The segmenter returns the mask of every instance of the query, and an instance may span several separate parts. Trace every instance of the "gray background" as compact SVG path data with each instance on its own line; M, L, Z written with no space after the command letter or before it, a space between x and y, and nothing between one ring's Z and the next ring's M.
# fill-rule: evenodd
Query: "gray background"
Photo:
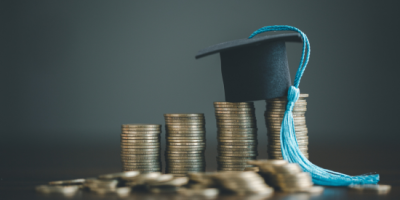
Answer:
M100 164L111 169L119 167L119 142L120 125L124 123L163 123L163 113L205 113L207 126L207 163L212 169L215 165L216 145L216 125L213 107L213 101L224 101L224 96L219 56L215 55L198 60L193 59L198 50L217 43L247 37L258 28L268 25L283 24L296 26L307 34L311 44L311 59L300 86L301 92L309 93L307 118L310 140L310 158L322 149L335 148L361 152L366 149L385 149L388 153L399 150L397 143L400 138L398 128L400 107L398 58L400 50L398 5L389 1L252 1L97 1L0 1L0 16L1 116L0 137L2 168L25 169L42 166L38 162L47 161L46 166L67 166L80 167ZM256 108L259 130L260 158L266 158L266 132L263 116L265 101L257 101ZM287 44L289 63L293 77L301 56L301 44ZM86 159L74 160L76 154L88 155ZM101 157L107 155L113 159L101 161Z

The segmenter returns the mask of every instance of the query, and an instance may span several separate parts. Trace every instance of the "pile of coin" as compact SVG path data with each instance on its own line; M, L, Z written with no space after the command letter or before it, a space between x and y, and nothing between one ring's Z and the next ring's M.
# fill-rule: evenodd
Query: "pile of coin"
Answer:
M122 124L121 143L121 158L123 167L123 171L130 171L151 172L161 172L161 161L160 154L161 152L160 143L161 125L157 124Z
M239 195L252 194L267 194L269 195L273 193L273 188L269 187L265 182L261 176L255 172L251 171L241 172L236 172L226 171L224 172L220 172L215 174L214 176L217 181L222 188L230 191L235 193Z
M284 160L258 160L256 161L248 161L249 164L255 165L259 167L261 173L264 177L267 183L275 188L285 192L300 192L321 193L324 189L321 187L313 186L313 183L310 174L306 172L303 172L299 165L295 163L289 163Z
M218 147L218 155L217 159L219 171L242 171L247 167L253 167L247 164L246 161L255 159L257 155L257 128L256 123L255 110L253 102L214 102L215 112L216 115L218 132L217 131Z
M166 127L167 143L165 152L166 168L166 173L174 174L177 177L182 176L186 176L188 172L200 172L205 171L205 162L204 153L206 145L205 140L205 119L203 113L196 114L164 114L166 124L165 129Z
M266 100L267 104L266 108L265 117L267 129L268 143L268 155L270 159L283 159L281 149L280 134L281 126L284 115L286 109L287 101L287 97L282 97ZM305 114L307 107L307 103L305 98L309 96L308 94L301 94L298 100L295 104L292 112L294 121L296 136L299 148L305 157L309 159L308 148L308 130L306 125Z

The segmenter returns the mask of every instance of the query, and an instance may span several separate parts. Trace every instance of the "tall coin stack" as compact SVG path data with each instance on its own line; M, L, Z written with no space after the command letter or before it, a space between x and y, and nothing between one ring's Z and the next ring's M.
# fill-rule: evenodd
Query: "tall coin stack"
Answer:
M265 117L267 129L268 143L268 155L270 159L283 159L281 149L280 134L281 126L284 115L286 109L287 101L287 97L281 97L268 100L266 100L267 104L266 108ZM299 148L305 157L309 159L308 148L308 130L306 125L305 114L307 107L307 103L305 98L309 96L308 94L300 94L299 98L295 104L292 112L294 121L296 135Z
M205 141L205 121L204 114L200 113L198 114L164 114L166 125L167 142L165 154L166 166L166 173L170 173L177 177L181 176L185 176L190 172L205 172L205 162L204 153L206 144Z
M253 167L247 164L247 160L252 160L256 159L257 153L257 128L256 123L255 110L253 102L214 102L215 112L216 115L218 132L217 131L218 147L218 153L217 162L219 171L242 171L247 167Z
M161 164L160 151L161 153L160 143L161 125L157 124L122 124L121 145L121 156L123 168L123 171L139 171L143 173L150 172L160 172L161 168Z

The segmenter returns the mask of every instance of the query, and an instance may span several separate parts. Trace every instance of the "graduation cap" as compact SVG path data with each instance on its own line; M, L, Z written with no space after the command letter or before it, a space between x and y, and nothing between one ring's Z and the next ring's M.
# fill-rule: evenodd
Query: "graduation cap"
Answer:
M291 81L286 51L286 42L303 42L300 33L283 33L285 34L267 35L250 39L246 38L222 43L211 46L199 51L196 56L196 59L201 58L216 53L220 53L221 61L221 68L225 92L226 101L231 102L238 102L262 100L285 96L287 95L288 88L291 86Z
M301 152L297 143L292 112L294 104L298 99L300 92L299 88L300 81L308 63L310 52L310 45L307 36L301 31L295 27L284 25L277 25L263 27L257 30L247 39L242 39L223 43L211 46L198 52L195 58L199 58L219 52L221 57L221 64L226 100L231 102L250 101L287 96L287 105L284 114L281 126L280 137L282 157L286 160L292 163L298 163L304 171L310 173L314 184L332 186L346 186L354 184L376 184L379 180L379 175L375 174L355 176L351 176L325 169L317 166L310 162ZM293 85L291 85L286 53L285 42L300 42L303 41L302 55ZM271 31L293 31L298 33L290 34L269 35L253 38L255 35Z

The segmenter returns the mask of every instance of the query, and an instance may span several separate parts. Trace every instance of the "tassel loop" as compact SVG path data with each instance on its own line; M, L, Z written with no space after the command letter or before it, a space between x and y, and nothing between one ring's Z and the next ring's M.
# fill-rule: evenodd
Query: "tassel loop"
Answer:
M296 86L291 86L288 91L288 97L287 95L288 102L286 108L286 112L289 111L291 112L292 111L295 104L299 98L300 92L299 88L294 87Z

